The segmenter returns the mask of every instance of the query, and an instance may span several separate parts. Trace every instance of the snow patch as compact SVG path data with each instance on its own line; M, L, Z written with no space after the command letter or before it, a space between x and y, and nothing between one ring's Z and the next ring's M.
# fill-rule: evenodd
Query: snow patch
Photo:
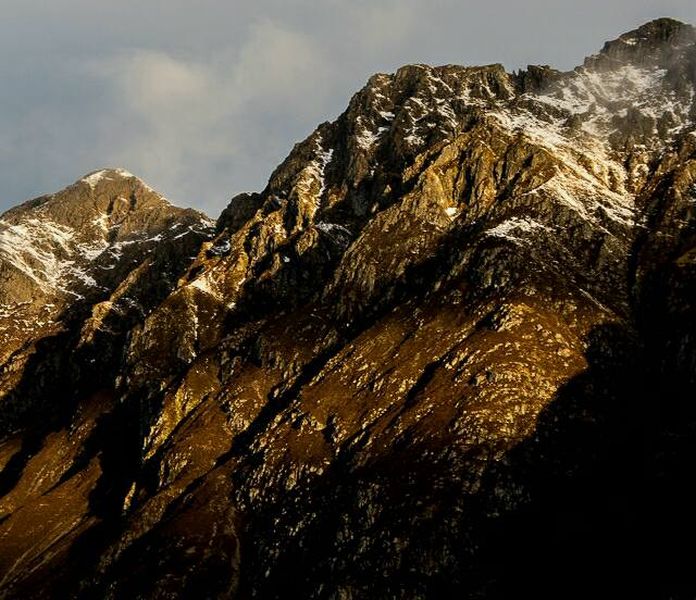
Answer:
M85 239L84 232L78 232L70 227L50 220L39 210L16 222L0 219L0 262L10 265L34 282L40 289L49 294L61 293L82 297L74 290L83 286L98 287L97 281L93 276L95 261L105 253L113 260L113 264L99 264L99 268L109 270L115 268L117 262L122 256L124 248L132 244L156 243L164 239L163 234L109 243L104 235L119 225L108 226L108 217L102 214L93 219L92 224L97 227L86 231L98 235ZM194 231L191 225L183 235ZM35 218L34 214L40 214L42 218Z
M516 242L525 241L524 236L514 235L515 233L530 234L535 231L544 230L549 231L548 227L528 217L522 218L514 217L504 221L486 232L486 236L501 238Z
M340 246L344 248L348 246L353 238L353 235L349 229L339 224L323 222L316 222L315 227L330 238Z
M608 145L595 137L570 138L565 135L564 124L562 119L545 121L529 112L490 111L489 115L505 129L513 133L519 133L547 151L561 164L553 177L533 192L545 190L584 219L596 224L598 212L623 225L632 225L635 221L634 196L625 189L627 176L624 167L611 157Z
M414 146L418 146L423 145L424 141L423 137L420 136L413 133L404 138L404 142L405 140L409 145Z
M339 224L323 222L316 222L316 228L323 232L328 234L337 233L341 233L352 237L352 233L345 227Z
M103 169L89 174L80 180L82 182L87 184L93 189L103 180L111 180L113 175L117 175L123 178L136 178L133 174L124 169Z
M70 228L56 223L30 218L20 223L9 223L0 219L0 259L5 260L32 280L43 290L51 292L59 291L80 296L68 288L70 282L78 280L89 286L97 286L96 281L88 274L84 268L76 264L75 258L86 255L91 256L89 250L73 243L74 231Z
M334 152L334 148L324 149L321 136L318 136L316 140L316 149L314 158L302 171L298 179L297 186L306 193L310 193L310 187L312 182L318 183L319 187L316 198L317 202L321 199L326 189L325 174L326 169L333 159Z
M370 150L378 141L390 128L385 126L379 126L374 132L363 126L362 132L355 137L359 147L365 150ZM362 117L358 118L362 120Z

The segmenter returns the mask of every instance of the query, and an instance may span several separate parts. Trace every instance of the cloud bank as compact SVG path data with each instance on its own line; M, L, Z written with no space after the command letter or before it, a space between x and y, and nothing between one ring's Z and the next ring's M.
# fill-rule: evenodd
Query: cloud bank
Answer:
M407 62L479 64L502 62L510 69L541 62L570 69L606 40L649 19L665 15L696 22L696 7L692 1L628 0L575 2L535 0L524 3L490 0L486 3L447 0L329 0L241 1L123 0L119 3L96 3L83 0L54 0L49 6L37 0L5 0L0 28L0 205L4 209L29 197L59 189L85 173L106 166L120 166L134 172L178 204L196 206L215 216L236 192L262 188L271 172L296 142L310 133L319 122L337 117L353 94L373 72L390 71Z

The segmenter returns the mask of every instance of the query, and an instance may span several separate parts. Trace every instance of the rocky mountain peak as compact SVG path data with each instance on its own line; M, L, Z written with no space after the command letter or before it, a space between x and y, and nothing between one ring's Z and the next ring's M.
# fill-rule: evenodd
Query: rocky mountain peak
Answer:
M264 192L237 196L218 220L218 241L201 255L174 296L187 306L203 293L209 317L199 317L212 345L222 333L214 320L244 318L280 304L289 309L315 298L335 298L336 317L348 321L374 306L404 276L414 256L426 254L461 227L471 227L513 244L532 244L559 228L552 221L561 213L569 223L597 234L592 243L626 256L641 216L641 199L656 163L667 149L685 142L693 129L694 87L689 78L679 77L689 60L675 60L671 72L660 67L676 39L681 52L694 48L687 26L656 22L623 37L630 40L642 35L653 47L653 62L642 64L613 60L600 69L591 62L567 74L546 67L530 67L524 74L508 74L501 64L478 67L407 65L390 74L377 74L352 98L346 111L334 123L325 123L296 147L273 173ZM602 304L610 265L573 260L580 247L556 260L586 283L586 291ZM623 283L610 294L628 310L630 282L615 274ZM139 342L150 346L161 332L153 325ZM361 261L380 266L379 275L354 268ZM179 333L189 340L197 337L185 328Z
M114 344L125 330L147 313L170 288L201 242L212 234L214 224L197 210L177 208L135 176L121 169L109 169L91 173L59 192L26 202L0 215L0 383L0 396L8 406L12 404L10 389L20 372L18 365L23 365L35 351L36 344L48 344L56 336L76 336L80 341L65 342L67 346L94 340L95 336L112 334ZM7 425L9 408L0 419L0 429Z
M638 66L668 68L679 65L679 63L693 56L693 47L696 40L696 29L691 25L667 18L662 18L650 22L630 32L623 34L617 39L606 43L599 54L586 59L585 66L601 69L610 69L622 64L630 64Z
M64 597L534 598L636 596L649 587L655 597L693 597L692 565L671 538L693 539L695 497L688 483L694 439L696 379L696 119L692 28L664 19L622 36L570 73L538 65L513 75L500 66L414 65L371 77L335 121L319 125L272 174L264 191L235 196L212 229L205 216L173 207L138 179L117 169L94 172L63 191L9 210L0 221L0 349L0 597L43 597L58 589ZM654 550L655 587L635 579L635 566ZM639 501L647 495L659 514L645 515Z
M143 247L180 232L209 230L213 225L205 216L190 209L177 208L135 176L124 170L111 169L91 173L60 192L29 201L4 213L0 218L0 256L4 273L14 273L13 284L3 286L0 295L5 301L46 301L46 295L82 297L79 290L100 290L103 286L104 274L116 268L123 254L133 247ZM26 280L26 285L19 285L20 279Z
M684 46L693 43L696 39L696 30L693 26L671 18L659 18L642 25L636 29L622 35L615 41L611 41L606 43L602 52L611 53L611 49L619 42L632 47L650 47L657 49L666 45L676 47Z

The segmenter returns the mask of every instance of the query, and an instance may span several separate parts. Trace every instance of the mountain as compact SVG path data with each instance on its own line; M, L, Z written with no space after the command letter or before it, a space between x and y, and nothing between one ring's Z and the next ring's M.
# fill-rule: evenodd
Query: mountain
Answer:
M0 220L0 393L3 397L0 415L0 431L6 436L31 415L45 420L54 409L48 398L67 388L81 387L80 381L92 370L99 380L118 367L118 358L130 328L164 299L203 241L211 237L215 224L196 210L175 208L135 176L123 170L105 170L90 174L59 193L35 199L6 212ZM72 359L88 346L92 348L85 364Z
M119 170L94 173L58 194L29 202L4 214L0 223L0 358L0 598L482 598L693 597L696 587L687 547L696 532L690 481L696 436L696 29L670 19L658 19L614 40L570 73L539 65L511 74L500 65L477 67L411 65L372 77L335 122L322 124L273 172L265 191L234 197L214 226L200 213L174 208L135 177Z

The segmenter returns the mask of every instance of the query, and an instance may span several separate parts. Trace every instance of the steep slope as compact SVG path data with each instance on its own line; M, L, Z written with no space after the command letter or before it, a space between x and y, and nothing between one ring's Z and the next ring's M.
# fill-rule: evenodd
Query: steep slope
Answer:
M144 597L470 598L627 596L647 589L656 597L688 597L695 589L687 561L673 550L696 530L684 478L694 446L696 239L696 31L689 26L664 18L623 35L569 74L538 66L510 75L502 67L412 66L371 78L336 122L323 124L276 169L263 193L235 197L218 221L215 239L204 242L192 263L176 262L177 288L154 295L140 317L122 323L111 369L51 432L28 430L4 442L0 568L4 596ZM6 292L31 297L33 286L49 284L25 258L27 291L13 283ZM69 291L83 295L84 272L78 261L61 271L72 278ZM189 256L172 234L156 252ZM95 309L80 334L103 328ZM50 372L36 386L47 391L57 374Z
M17 395L20 378L29 379L27 368L40 347L61 341L54 347L64 349L65 337L78 333L77 348L105 344L120 353L125 333L171 291L179 274L204 239L210 236L212 225L207 218L193 210L176 208L130 173L122 170L105 170L92 173L59 193L35 199L8 211L0 219L0 336L0 390L3 408L0 423L6 432L12 421L14 409L23 410L30 401L25 388ZM110 360L102 352L112 352L105 347L96 353L100 359ZM89 368L96 370L100 364L96 362Z
M68 487L67 493L59 488L59 507L37 499L57 486L81 451L81 445L97 429L99 416L114 409L113 381L119 373L125 340L131 327L142 319L173 289L178 276L212 230L210 220L193 210L176 208L134 176L122 170L106 170L90 174L59 193L32 200L5 213L0 220L0 427L3 442L0 446L2 511L9 533L3 536L0 572L4 581L13 576L17 550L27 560L34 560L77 526L75 509L88 515L86 497ZM77 413L83 419L77 429L64 430ZM87 486L96 484L97 479L87 477ZM84 487L81 494L89 494L90 488ZM30 526L20 524L28 518Z

